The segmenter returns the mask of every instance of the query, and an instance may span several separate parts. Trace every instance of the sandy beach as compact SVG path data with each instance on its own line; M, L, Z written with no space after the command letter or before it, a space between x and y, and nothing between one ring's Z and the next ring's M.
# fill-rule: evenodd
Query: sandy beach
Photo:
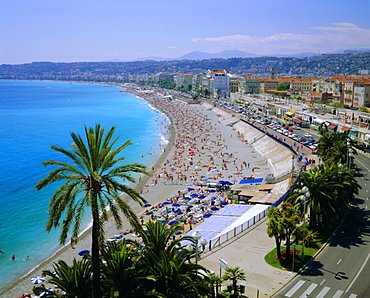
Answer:
M127 91L147 100L151 105L165 113L171 120L169 131L169 142L157 162L147 168L150 176L141 176L135 187L149 203L153 205L172 198L180 191L186 190L189 186L202 187L220 180L228 180L234 183L247 178L263 178L271 174L275 174L275 169L271 168L265 158L250 145L243 135L229 124L234 118L225 111L212 111L213 105L207 104L189 104L181 100L164 100L161 93L153 92L146 92L139 89L128 89ZM77 255L79 251L91 248L90 230L83 233L73 248L67 245L42 263L34 270L15 283L0 292L0 297L18 297L25 293L30 293L33 285L30 281L31 277L40 276L43 269L53 269L53 263L61 259L70 264L74 258L82 258ZM110 220L105 223L105 237L112 236L130 228L127 221L123 220L123 228L117 231L114 220ZM131 206L137 215L142 213L145 209L132 203ZM189 227L185 226L185 232Z

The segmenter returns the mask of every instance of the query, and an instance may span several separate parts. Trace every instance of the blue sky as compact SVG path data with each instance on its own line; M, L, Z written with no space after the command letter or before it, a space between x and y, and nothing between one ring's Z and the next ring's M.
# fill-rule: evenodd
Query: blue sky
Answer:
M185 1L173 0L48 0L0 0L0 64L14 64L38 61L66 62L85 61L129 60L153 56L176 58L193 51L216 53L225 50L238 50L265 55L310 52L324 53L342 49L370 48L370 0L284 0L234 0L230 1L208 0L189 0Z

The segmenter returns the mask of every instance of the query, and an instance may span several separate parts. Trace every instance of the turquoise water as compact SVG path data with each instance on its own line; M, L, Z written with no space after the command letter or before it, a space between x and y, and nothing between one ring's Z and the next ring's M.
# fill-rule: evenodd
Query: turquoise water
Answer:
M55 187L49 187L39 192L35 190L35 184L49 172L50 168L41 166L42 161L52 159L62 159L61 155L50 149L50 145L59 145L67 148L71 142L70 131L82 134L84 125L93 126L98 122L107 129L116 125L116 136L120 136L120 141L132 140L134 144L126 148L123 153L126 163L138 162L148 165L158 157L165 142L166 133L165 128L168 122L164 115L150 107L145 101L127 93L120 92L121 88L101 85L54 82L10 81L0 81L0 156L1 160L0 175L0 247L5 253L0 255L0 289L21 277L60 247L58 243L59 230L54 230L48 234L45 229L48 213L48 204ZM89 224L88 216L85 225ZM15 254L15 260L10 259Z

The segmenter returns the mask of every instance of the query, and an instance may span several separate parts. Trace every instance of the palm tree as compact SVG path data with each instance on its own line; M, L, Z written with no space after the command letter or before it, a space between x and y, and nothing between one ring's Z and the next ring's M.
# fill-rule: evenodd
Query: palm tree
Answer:
M102 267L102 275L103 287L106 288L105 292L106 294L110 293L110 297L116 297L115 294L119 297L137 297L142 296L140 290L140 282L137 269L136 268L137 261L140 256L139 248L134 241L130 241L123 238L120 242L110 242L107 247L102 249L102 258L103 262Z
M238 293L238 284L237 286L238 281L242 281L246 280L246 276L244 270L239 267L234 267L236 268L227 268L226 271L222 277L223 280L227 281L231 281L232 283L233 294L230 296L235 298L239 296Z
M177 223L167 227L167 222L163 223L156 221L149 221L146 225L146 230L138 231L143 241L140 247L142 254L138 262L137 268L147 295L154 297L198 297L210 293L208 278L208 270L199 264L186 262L188 253L181 242L186 241L195 242L193 237L186 236L176 239L173 237L183 228Z
M88 258L84 258L78 261L75 258L73 261L72 266L68 266L66 262L62 260L58 261L58 263L54 263L54 267L55 273L48 270L42 272L52 278L48 280L48 283L53 284L66 293L63 297L67 297L90 298L91 296L92 279L91 275L92 271L91 260Z
M73 150L71 151L58 146L51 146L52 149L63 154L73 162L51 160L43 162L43 166L57 166L43 179L37 183L36 189L40 190L51 184L63 181L52 197L50 204L49 219L45 230L49 231L54 227L61 225L60 243L65 244L70 228L73 224L72 237L77 240L80 229L82 217L86 207L90 208L93 221L92 228L92 245L93 287L93 297L100 297L100 273L99 246L104 240L103 222L107 217L106 207L109 206L118 228L122 225L119 210L127 217L135 229L140 229L140 225L134 213L125 200L120 197L120 193L125 193L136 202L142 205L146 202L139 193L124 184L123 181L136 182L129 172L146 174L144 166L139 164L121 165L125 157L119 157L123 149L132 143L128 141L121 145L116 144L120 137L112 138L116 127L112 127L105 136L105 131L98 123L94 128L85 126L86 143L80 135L71 132L73 142L71 146ZM64 215L64 221L60 222Z
M338 164L338 163L347 164L347 160L349 149L352 149L353 153L357 154L356 150L353 149L353 145L354 145L352 140L348 138L347 134L338 132L331 133L327 132L322 135L322 136L319 140L317 149L326 161Z
M285 236L284 231L281 220L282 215L280 209L276 207L271 207L268 212L267 215L268 222L267 225L267 233L270 238L274 237L275 239L276 248L277 254L277 259L281 260L281 243Z
M309 225L311 230L316 231L321 223L325 222L327 224L334 220L339 220L347 209L350 202L358 192L361 187L358 183L352 171L346 167L340 168L336 163L324 163L306 172L302 172L298 178L298 182L292 186L291 191L284 200L298 206L303 211L304 207L300 197L303 194L302 189L306 185L310 194L309 198L307 199L306 206L310 213L310 221Z

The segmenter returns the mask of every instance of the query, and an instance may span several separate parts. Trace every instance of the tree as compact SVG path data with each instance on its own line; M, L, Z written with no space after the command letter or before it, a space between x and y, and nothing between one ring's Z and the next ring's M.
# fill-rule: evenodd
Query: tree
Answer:
M137 192L123 183L123 181L135 182L130 172L146 174L144 166L139 164L122 165L125 157L119 157L123 149L132 143L128 141L121 145L117 144L119 137L113 138L115 127L111 128L105 136L105 129L98 124L93 128L85 128L85 142L79 134L71 133L73 142L71 151L58 146L51 146L52 149L63 154L73 162L51 160L43 162L43 166L56 166L46 177L37 183L36 189L40 190L49 185L63 181L54 194L49 205L50 209L46 230L48 231L61 225L60 243L65 244L70 228L73 224L72 237L77 241L80 229L82 217L86 207L90 208L93 221L92 228L92 248L91 252L93 272L93 297L100 297L100 273L99 244L104 241L104 235L103 222L107 217L106 207L109 206L118 228L122 225L119 210L127 217L135 230L141 228L134 212L124 199L120 197L120 193L124 193L141 205L147 201ZM61 223L62 216L66 218Z
M325 132L319 140L317 149L326 161L333 163L337 163L347 164L347 159L350 148L354 154L357 154L356 150L353 148L354 146L352 139L348 138L347 134L338 132L331 133Z
M285 91L289 89L290 89L290 83L281 83L277 86L276 90L279 91Z
M227 281L231 281L232 283L233 294L230 296L235 298L239 296L238 293L238 281L242 281L246 280L246 276L244 270L239 267L234 267L236 268L227 268L226 271L222 277L223 280Z
M277 250L277 258L281 259L281 243L284 239L286 242L286 253L289 258L290 254L290 249L291 237L295 232L302 218L299 215L299 210L289 203L285 202L281 206L281 208L272 207L267 214L268 221L267 226L267 232L269 237L275 237L275 241Z
M138 297L142 296L142 290L140 286L140 277L136 268L137 262L140 257L140 247L136 246L136 242L124 239L123 239L118 242L110 242L106 247L102 249L102 258L103 262L102 267L102 273L103 287L106 294L110 293L109 297L128 297Z
M186 262L188 253L181 242L186 241L194 242L193 237L185 236L178 239L173 239L176 233L183 229L178 223L174 224L169 227L165 227L167 223L163 223L156 221L150 221L145 225L146 229L139 232L144 242L141 247L142 253L137 265L138 273L141 277L142 285L144 287L146 295L153 297L198 297L210 293L208 270L199 264Z
M325 223L327 228L330 222L341 219L348 207L350 202L361 188L356 179L353 172L345 166L341 167L334 163L324 163L306 172L303 172L299 175L297 183L292 186L290 192L284 200L298 206L302 212L304 208L304 204L299 197L304 194L302 190L305 185L308 189L310 195L307 199L306 203L306 210L309 210L310 218L309 226L312 231L317 231L320 224Z
M268 223L267 224L267 233L270 238L274 237L275 238L275 242L277 253L277 259L281 260L281 243L284 238L284 232L281 221L281 216L282 218L281 211L276 207L271 207L267 214Z
M58 261L58 263L54 263L54 272L47 270L42 272L52 278L47 281L67 293L62 297L67 297L90 298L91 296L92 279L91 275L92 271L91 264L91 260L88 258L84 258L78 261L74 258L72 265L68 266L66 262L62 260ZM37 291L45 291L45 287L40 289L37 289Z

